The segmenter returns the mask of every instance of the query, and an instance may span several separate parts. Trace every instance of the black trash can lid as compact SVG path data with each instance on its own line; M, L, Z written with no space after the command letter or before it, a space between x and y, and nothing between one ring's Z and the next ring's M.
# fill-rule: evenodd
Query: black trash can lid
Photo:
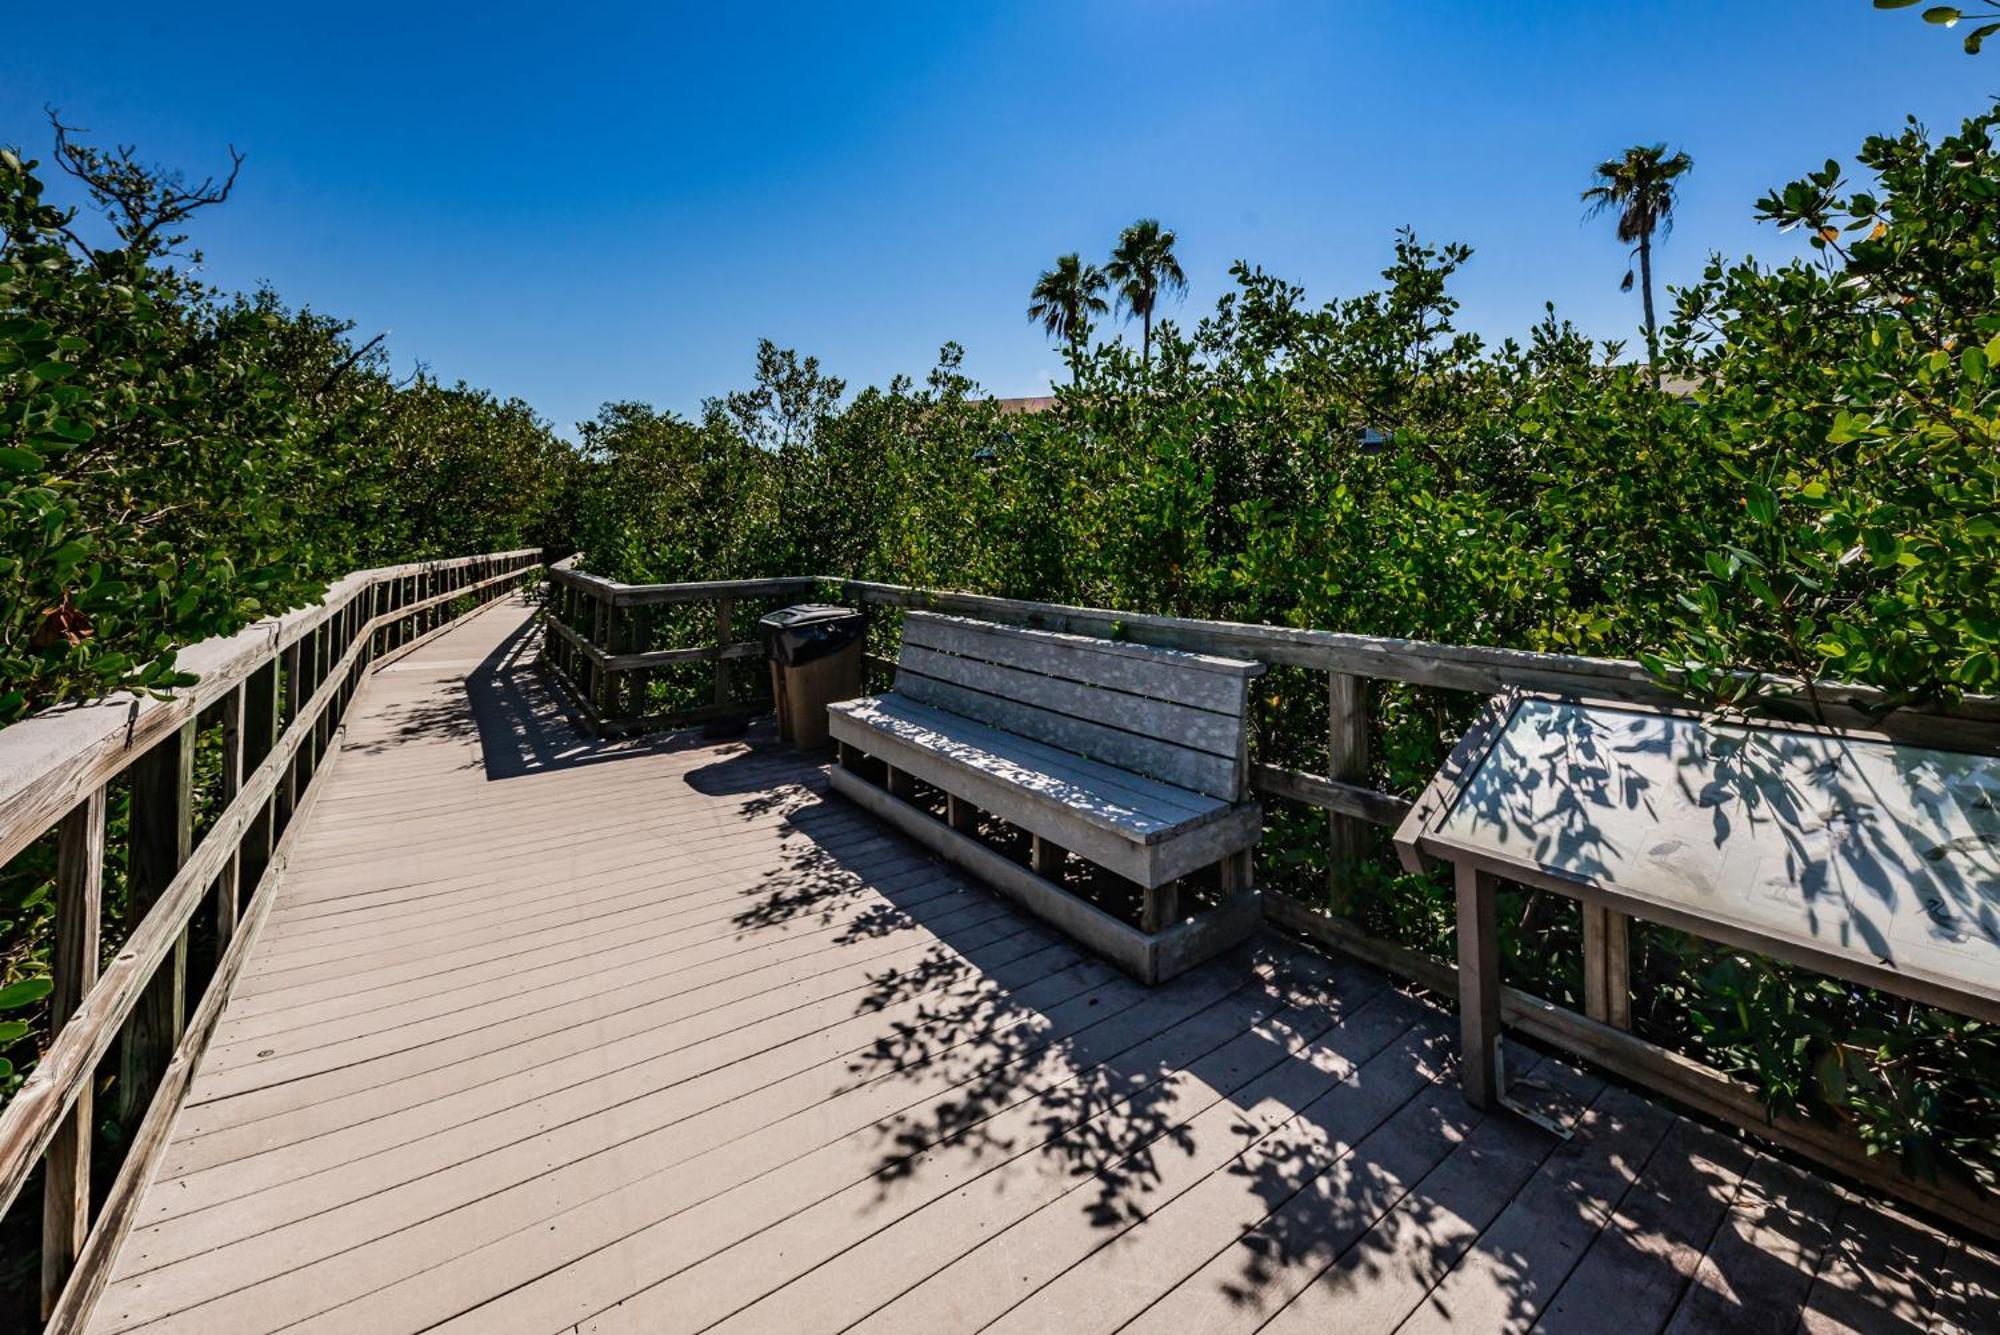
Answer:
M858 641L865 632L865 615L858 610L837 605L805 604L779 609L759 619L759 632L768 656L782 666L799 666L830 654Z
M776 610L760 618L760 627L776 630L795 629L826 623L840 623L849 618L860 619L863 615L858 610L844 606L821 604L800 604Z

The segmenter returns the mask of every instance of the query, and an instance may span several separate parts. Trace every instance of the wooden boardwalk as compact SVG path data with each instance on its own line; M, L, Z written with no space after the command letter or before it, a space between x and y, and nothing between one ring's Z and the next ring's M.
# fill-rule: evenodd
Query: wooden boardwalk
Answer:
M1265 937L1164 987L1139 988L824 792L821 771L766 741L592 743L566 724L528 663L526 609L510 602L449 632L372 678L94 1318L96 1332L1003 1331L1319 1331L2000 1330L2000 1267L1993 1259L1563 1062L1514 1051L1515 1094L1574 1130L1566 1141L1513 1116L1479 1117L1456 1093L1451 1018L1397 991L1381 975Z

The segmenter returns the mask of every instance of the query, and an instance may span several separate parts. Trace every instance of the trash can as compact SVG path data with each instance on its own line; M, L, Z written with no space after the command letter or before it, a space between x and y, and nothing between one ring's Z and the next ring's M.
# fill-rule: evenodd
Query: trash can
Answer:
M774 704L781 736L800 750L820 749L828 744L827 705L861 695L866 616L857 609L832 605L806 604L783 608L760 619L759 630L771 668Z

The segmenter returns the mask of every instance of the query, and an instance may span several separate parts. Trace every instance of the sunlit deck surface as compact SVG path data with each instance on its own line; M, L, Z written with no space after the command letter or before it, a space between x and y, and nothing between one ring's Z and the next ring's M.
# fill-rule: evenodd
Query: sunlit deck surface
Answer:
M570 727L533 670L526 608L515 601L467 622L373 677L96 1314L95 1331L595 1331L1220 1331L1571 1330L2000 1330L2000 1271L1987 1256L1563 1062L1514 1051L1514 1094L1574 1130L1567 1141L1510 1114L1481 1118L1461 1100L1453 1076L1453 1021L1364 967L1320 957L1270 935L1165 987L1141 989L830 795L818 768L763 737L592 742Z

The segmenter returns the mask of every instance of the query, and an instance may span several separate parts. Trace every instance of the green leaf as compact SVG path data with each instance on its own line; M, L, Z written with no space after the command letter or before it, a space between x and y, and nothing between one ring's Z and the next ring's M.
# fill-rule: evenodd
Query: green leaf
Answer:
M1759 485L1753 485L1746 493L1744 500L1747 513L1755 522L1765 525L1773 524L1777 518L1777 506L1775 497L1769 488Z
M78 368L75 364L50 360L41 363L32 368L31 373L36 378L46 382L54 382L62 380L75 373Z
M1949 27L1955 25L1963 16L1962 11L1952 6L1935 6L1924 11L1922 17L1925 22L1935 25Z
M39 977L20 980L5 987L0 987L0 1010L18 1009L38 1002L52 991L53 983L50 977Z
M15 474L41 472L46 463L40 455L31 450L8 446L0 446L0 468Z
M1966 54L1971 55L1980 54L1984 41L1989 37L2000 32L2000 21L1983 25L1969 33L1964 40L1963 47Z
M9 1021L0 1021L0 1045L10 1044L26 1036L29 1031L27 1022L11 1020Z
M1873 0L1874 7L1878 9L1889 10L1911 7L1922 0Z

